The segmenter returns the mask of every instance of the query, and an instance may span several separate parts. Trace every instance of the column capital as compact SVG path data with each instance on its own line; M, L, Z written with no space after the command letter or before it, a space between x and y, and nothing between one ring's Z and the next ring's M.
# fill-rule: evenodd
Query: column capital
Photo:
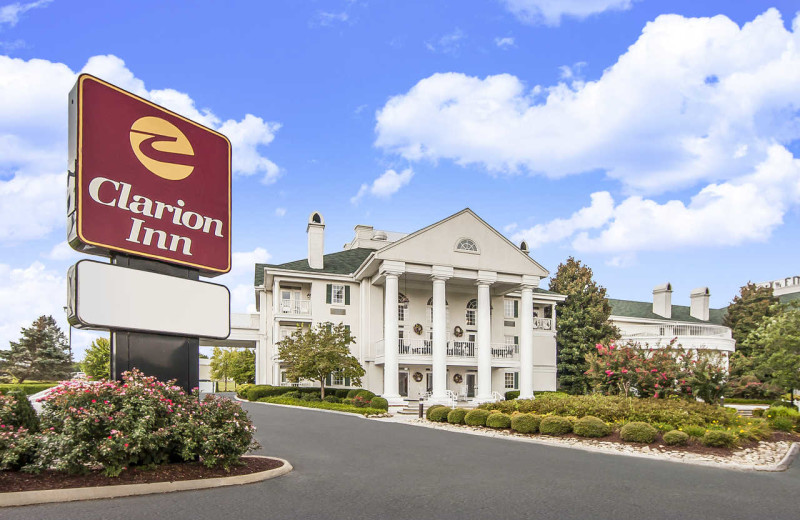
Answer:
M431 278L434 280L447 280L453 277L454 271L452 267L433 265L431 272Z
M476 285L491 285L497 281L497 272L479 270L478 273Z
M521 288L526 289L533 289L539 287L540 277L536 276L528 275L523 275L522 278Z
M384 260L381 264L379 269L379 273L383 275L388 275L399 276L405 272L405 262L398 261Z

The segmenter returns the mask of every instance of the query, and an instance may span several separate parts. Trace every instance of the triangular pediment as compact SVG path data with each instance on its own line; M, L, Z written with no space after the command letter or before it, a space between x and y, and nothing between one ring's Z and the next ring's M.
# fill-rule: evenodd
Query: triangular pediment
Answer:
M479 270L536 276L543 278L549 275L548 271L473 212L467 208L434 224L409 235L376 252L376 259L433 265L451 266L455 268ZM458 243L464 239L472 240L477 247L477 252L457 249Z

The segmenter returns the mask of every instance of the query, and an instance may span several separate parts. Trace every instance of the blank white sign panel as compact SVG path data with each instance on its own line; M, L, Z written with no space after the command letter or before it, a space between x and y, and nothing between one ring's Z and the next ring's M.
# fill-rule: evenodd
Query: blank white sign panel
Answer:
M228 288L222 285L190 280L92 261L80 261L70 269L70 315L77 319L79 328L128 330L222 339L227 338L230 332L230 294Z

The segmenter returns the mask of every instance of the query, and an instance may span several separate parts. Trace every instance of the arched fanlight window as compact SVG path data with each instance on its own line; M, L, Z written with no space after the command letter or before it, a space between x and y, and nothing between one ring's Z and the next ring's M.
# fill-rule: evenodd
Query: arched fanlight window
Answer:
M409 301L408 297L401 293L398 293L398 321L405 321L406 311L408 307Z
M477 245L473 239L467 238L462 238L458 240L455 250L460 251L477 253L478 249Z
M428 323L432 325L433 319L433 299L431 296L427 302L427 311ZM449 308L447 308L446 312L448 317L448 322L449 320ZM449 302L446 301L446 307L449 306Z
M467 303L466 308L466 326L476 326L476 311L478 307L477 299L472 299Z

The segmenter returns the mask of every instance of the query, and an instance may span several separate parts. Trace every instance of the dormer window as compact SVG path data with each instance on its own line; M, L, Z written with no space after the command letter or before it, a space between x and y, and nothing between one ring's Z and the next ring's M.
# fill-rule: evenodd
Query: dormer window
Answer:
M478 253L478 249L477 245L473 239L467 238L462 238L457 241L456 247L456 251L468 252L473 253Z

